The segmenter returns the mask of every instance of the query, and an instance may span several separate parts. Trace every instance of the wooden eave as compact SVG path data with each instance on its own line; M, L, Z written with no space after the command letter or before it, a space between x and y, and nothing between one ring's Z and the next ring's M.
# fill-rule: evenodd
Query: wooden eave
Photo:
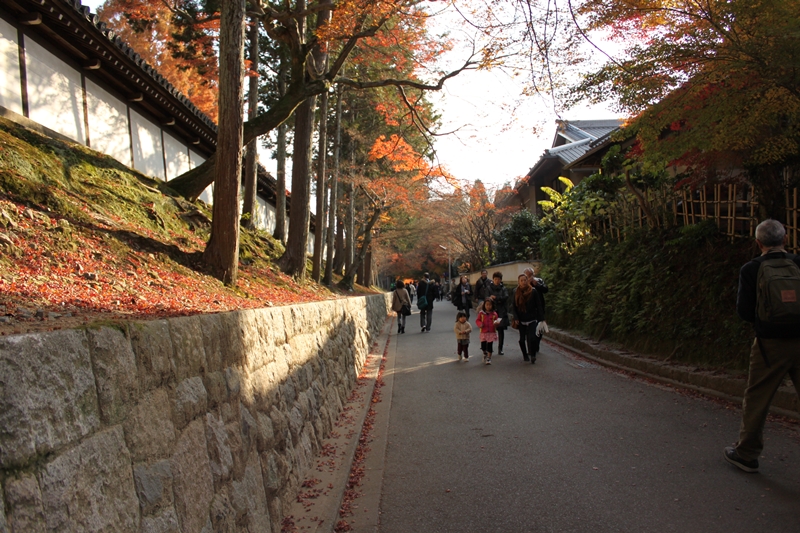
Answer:
M101 22L97 16L91 14L89 8L76 1L60 0L7 0L3 4L28 34L41 36L43 40L59 48L61 52L74 60L79 66L93 71L93 76L102 81L155 118L164 129L185 140L197 152L207 157L216 150L217 126L163 77ZM41 15L41 22L32 24L28 21L37 19Z

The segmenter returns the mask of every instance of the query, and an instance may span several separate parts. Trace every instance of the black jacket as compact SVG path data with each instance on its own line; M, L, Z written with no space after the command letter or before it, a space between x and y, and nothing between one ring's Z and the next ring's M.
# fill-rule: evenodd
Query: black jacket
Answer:
M424 309L433 310L433 302L435 299L436 291L434 283L429 280L424 280L424 279L419 282L417 289L418 302L421 297L425 295L427 302L427 306L424 307Z
M516 293L518 289L515 289L511 296L511 311L514 320L521 322L541 321L545 320L544 311L544 305L539 291L533 289L529 298L522 306L517 305L516 300Z
M508 315L508 301L509 295L507 290L502 283L495 287L494 283L490 283L487 288L486 300L490 299L491 296L495 296L494 303L494 308L500 318L506 318Z
M744 320L753 324L756 336L760 338L800 338L800 330L795 326L779 326L760 323L757 319L757 283L758 273L761 263L760 258L769 259L786 257L793 260L800 268L800 256L778 252L773 252L752 260L742 267L740 271L736 306L738 315Z
M459 310L470 309L472 304L472 299L471 299L473 291L471 286L467 282L467 284L458 283L453 290L451 294L451 301ZM462 286L467 288L471 293L466 295L466 302L462 296Z
M492 284L492 280L488 278L484 281L483 278L479 278L475 284L473 293L476 300L486 300L489 294L488 289L488 285Z

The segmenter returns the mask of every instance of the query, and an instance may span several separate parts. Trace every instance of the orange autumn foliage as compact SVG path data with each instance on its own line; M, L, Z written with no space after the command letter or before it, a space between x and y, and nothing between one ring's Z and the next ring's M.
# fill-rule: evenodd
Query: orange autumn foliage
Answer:
M199 109L216 123L218 116L218 77L216 57L209 57L207 49L202 59L190 59L175 57L174 52L184 50L186 45L175 40L172 35L179 30L174 25L170 1L157 0L108 0L97 13L102 20L111 28L150 65L157 69L174 87L182 93ZM211 34L216 33L219 21L209 21L201 26ZM198 44L202 47L209 49L214 45L209 38Z

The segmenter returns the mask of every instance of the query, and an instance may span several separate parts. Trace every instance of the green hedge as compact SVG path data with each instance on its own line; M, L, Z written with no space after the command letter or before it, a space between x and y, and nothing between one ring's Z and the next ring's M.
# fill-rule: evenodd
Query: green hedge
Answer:
M547 262L543 273L550 287L547 297L547 320L554 325L582 332L595 338L617 342L629 349L704 367L746 368L753 329L736 315L735 308L739 268L748 260L758 254L752 240L740 239L733 243L718 233L712 222L677 229L661 231L639 230L622 242L598 242L584 246L570 256L563 255Z

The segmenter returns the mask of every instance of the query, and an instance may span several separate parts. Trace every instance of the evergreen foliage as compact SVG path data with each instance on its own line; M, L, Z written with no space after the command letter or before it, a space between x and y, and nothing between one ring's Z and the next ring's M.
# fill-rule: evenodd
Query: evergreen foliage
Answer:
M543 275L550 285L548 296L548 322L601 339L624 343L625 347L686 363L740 369L745 369L753 331L735 313L738 272L742 264L755 255L752 242L744 241L729 242L711 222L667 230L640 229L621 242L596 241L578 248L570 255L557 255L547 262Z
M548 230L541 222L536 215L527 210L522 210L513 214L509 223L495 233L496 249L496 263L503 263L521 260L540 259L542 255L539 242Z

